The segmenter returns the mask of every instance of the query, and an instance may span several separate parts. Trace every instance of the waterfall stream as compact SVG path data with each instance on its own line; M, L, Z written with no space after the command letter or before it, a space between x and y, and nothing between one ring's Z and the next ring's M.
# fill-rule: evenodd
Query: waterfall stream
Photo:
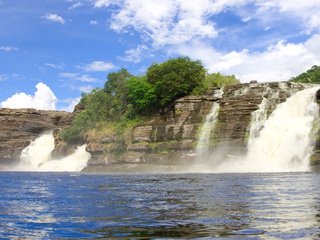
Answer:
M219 172L276 172L299 171L309 171L309 163L308 158L312 152L314 146L314 142L312 136L315 118L318 118L319 112L318 104L314 101L315 93L320 87L315 87L298 92L284 102L278 105L274 111L264 123L262 128L257 135L257 130L261 127L257 127L258 121L251 126L250 132L251 132L248 143L248 153L244 159L236 159L232 161L227 161L220 165L216 170ZM263 111L263 106L261 104L260 111ZM259 112L255 113L259 116ZM264 115L260 112L260 116Z
M72 154L63 158L59 159L51 159L51 153L54 148L54 140L53 136L51 132L42 135L32 142L21 152L20 161L18 165L13 167L12 171L58 171L77 172L82 170L87 164L87 162L90 158L90 154L85 151L85 145L78 147L76 151Z
M209 145L210 135L216 123L219 111L219 103L215 102L214 102L209 113L206 117L206 120L201 129L200 133L200 137L199 137L196 149L196 152L199 157L202 157L204 153L205 153L208 151Z

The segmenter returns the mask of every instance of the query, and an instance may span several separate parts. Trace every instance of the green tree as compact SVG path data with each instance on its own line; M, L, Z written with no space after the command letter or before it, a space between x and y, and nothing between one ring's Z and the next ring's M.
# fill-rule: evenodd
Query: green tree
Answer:
M157 104L161 109L169 105L179 98L190 94L193 89L198 86L205 77L205 70L203 66L200 61L193 61L186 57L180 57L175 59L171 59L163 63L159 64L154 64L148 68L147 75L147 81L155 86L155 93L157 98L158 104Z
M153 109L153 108L156 104L156 97L154 85L150 84L145 76L141 76L143 77L131 77L126 83L128 91L128 99L130 103L133 107L136 112L141 114L150 113Z
M108 80L106 82L104 86L104 90L110 97L111 95L111 100L109 103L111 107L112 114L114 119L118 119L119 118L126 112L128 103L127 94L128 96L128 91L126 85L126 83L133 75L129 73L126 69L122 68L122 69L116 72L109 73L107 77Z
M102 89L93 89L90 93L84 94L80 102L81 107L83 110L76 115L72 123L71 127L67 128L62 134L62 137L67 140L71 140L76 139L81 135L87 130L91 128L95 127L96 123L107 119L112 117L110 103L111 99L110 95L106 94Z
M320 66L315 65L310 68L310 69L303 73L302 73L299 75L290 79L290 81L304 83L320 83Z

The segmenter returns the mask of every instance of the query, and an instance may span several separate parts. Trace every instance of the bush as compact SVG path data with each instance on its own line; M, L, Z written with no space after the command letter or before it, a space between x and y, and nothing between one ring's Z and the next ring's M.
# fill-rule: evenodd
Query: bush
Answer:
M126 84L127 84L128 94L128 100L132 105L135 112L140 114L144 114L152 112L153 108L156 104L157 100L154 86L148 82L145 76L141 77L133 77L128 80Z
M157 104L161 109L169 105L179 98L187 95L191 93L194 88L200 85L203 80L205 76L205 70L203 66L200 61L193 61L186 57L179 57L181 58L172 59L160 64L154 64L148 68L147 75L147 80L149 83L154 85L156 98L157 98Z

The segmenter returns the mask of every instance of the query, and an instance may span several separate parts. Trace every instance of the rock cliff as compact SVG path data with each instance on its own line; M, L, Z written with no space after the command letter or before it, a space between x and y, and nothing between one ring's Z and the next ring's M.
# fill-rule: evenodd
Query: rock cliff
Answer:
M200 130L211 107L214 101L220 104L217 124L210 136L210 145L211 149L219 149L220 154L226 154L232 150L233 154L241 154L246 151L246 147L252 112L258 109L261 103L264 98L268 100L268 112L271 113L279 102L281 103L294 93L309 86L288 82L260 83L252 82L254 83L241 84L213 90L211 96L188 96L180 99L175 102L173 109L168 112L164 115L155 117L141 125L135 127L132 131L126 143L122 146L122 150L119 154L119 149L115 143L115 136L112 135L100 136L100 138L87 138L88 145L86 150L93 154L86 171L104 171L114 167L116 163L139 164L145 163L160 164L175 164L179 163L186 164L190 161L194 160L196 156L195 151ZM233 149L229 149L230 145Z
M43 111L31 109L11 109L1 108L0 113L0 164L12 164L19 160L20 153L25 147L29 145L31 141L35 140L40 134L46 131L49 131L60 128L67 125L71 123L70 113L58 111Z

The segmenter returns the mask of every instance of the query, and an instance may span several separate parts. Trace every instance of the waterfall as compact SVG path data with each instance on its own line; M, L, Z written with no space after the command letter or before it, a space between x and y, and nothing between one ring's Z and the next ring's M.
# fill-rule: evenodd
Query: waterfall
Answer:
M264 124L268 117L267 114L268 103L268 99L264 98L263 97L262 101L258 107L259 107L257 110L252 113L251 118L250 125L248 142L248 146L251 146L254 139L256 139L259 135L264 125Z
M76 151L72 154L63 158L59 159L51 159L51 153L54 148L54 139L51 131L42 135L32 142L21 152L20 163L16 166L9 170L18 171L61 171L74 172L81 171L87 164L87 162L90 158L90 154L85 151L85 145L78 147Z
M209 147L209 145L210 135L216 123L219 111L219 103L215 102L214 102L209 113L206 117L206 120L201 129L199 138L197 143L196 152L198 156L202 156L205 152L206 153Z
M217 172L276 172L299 171L309 171L309 163L308 158L313 151L314 143L312 140L313 129L315 121L319 114L318 104L314 101L315 93L320 87L315 87L309 89L303 90L295 94L282 103L278 105L274 111L265 122L258 136L252 133L249 138L248 153L244 159L236 159L232 161L228 161L219 166ZM255 125L251 128L257 128Z

